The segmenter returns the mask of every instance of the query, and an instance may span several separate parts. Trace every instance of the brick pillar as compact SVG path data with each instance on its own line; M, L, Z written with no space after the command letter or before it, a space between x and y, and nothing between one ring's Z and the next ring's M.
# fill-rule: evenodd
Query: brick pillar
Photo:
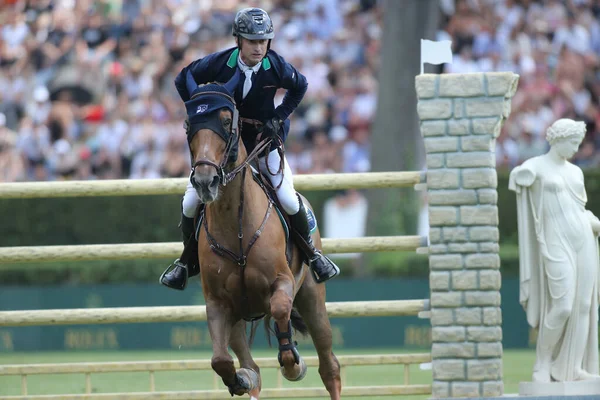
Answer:
M499 396L503 394L502 372L501 286L497 198L497 176L495 168L495 139L499 135L502 124L510 112L510 101L516 90L519 76L512 73L475 73L471 74L424 74L416 77L416 85L421 132L424 138L427 164L427 193L429 205L430 239L429 255L430 277L433 373L433 398L456 397Z

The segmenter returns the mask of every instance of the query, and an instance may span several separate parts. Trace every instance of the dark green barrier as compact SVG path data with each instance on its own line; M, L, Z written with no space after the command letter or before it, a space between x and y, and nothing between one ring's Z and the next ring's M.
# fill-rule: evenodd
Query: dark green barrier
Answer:
M0 328L0 351L133 349L210 349L210 340L205 322L197 323L158 323ZM104 286L68 287L11 288L0 291L0 306L2 310L107 307L203 305L203 297L197 285L191 285L185 292L178 292L155 285L103 285ZM334 342L336 348L430 348L430 336L429 321L413 317L366 317L362 318L332 318ZM428 298L429 292L428 280L393 279L379 280L345 280L339 279L328 284L328 301L360 301ZM502 301L504 325L504 347L509 348L522 348L528 346L529 333L524 314L518 302L518 282L514 280L504 280L502 290ZM258 331L255 347L267 347L262 326ZM313 348L308 339L297 338L302 348Z

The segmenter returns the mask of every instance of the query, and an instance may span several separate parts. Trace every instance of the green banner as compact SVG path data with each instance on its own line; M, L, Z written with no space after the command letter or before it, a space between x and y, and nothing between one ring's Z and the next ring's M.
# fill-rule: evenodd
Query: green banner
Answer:
M210 350L210 339L205 321L185 323L156 323L56 326L0 328L0 351L81 350L128 349L187 349ZM200 286L194 283L181 293L158 285L104 285L69 287L5 288L0 291L0 310L55 309L111 307L199 305L204 302ZM336 348L428 348L431 343L429 320L412 317L364 317L360 318L332 318L334 344ZM327 301L361 301L376 300L421 299L429 297L428 280L395 279L345 280L339 278L327 284ZM503 333L504 348L523 348L531 346L534 337L530 334L523 311L518 302L518 280L505 280L502 287ZM254 347L263 348L267 346L264 329L259 327ZM311 346L310 339L295 336L301 346Z

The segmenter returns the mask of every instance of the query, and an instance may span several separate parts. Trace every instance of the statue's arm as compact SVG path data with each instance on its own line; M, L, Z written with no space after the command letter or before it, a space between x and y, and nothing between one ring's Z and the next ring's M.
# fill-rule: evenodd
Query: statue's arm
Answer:
M589 210L586 210L586 215L589 221L593 231L596 235L600 235L600 219L596 216ZM578 173L582 183L583 181L584 183L584 176L583 171L579 168L577 168ZM588 201L587 194L585 188L585 184L583 190L584 191L583 195L586 202Z
M600 219L594 215L591 211L587 210L586 209L586 214L591 225L593 231L596 235L600 235Z
M522 187L530 187L534 182L536 178L536 173L532 166L523 164L523 165L515 168L511 173L511 177L515 184Z

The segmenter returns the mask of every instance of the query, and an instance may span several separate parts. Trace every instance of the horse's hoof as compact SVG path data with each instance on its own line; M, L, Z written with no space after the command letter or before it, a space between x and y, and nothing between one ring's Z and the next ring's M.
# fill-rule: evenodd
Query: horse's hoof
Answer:
M236 396L241 396L247 393L248 393L250 385L246 378L241 376L236 373L236 381L234 385L228 386L229 392L231 396L238 395Z
M240 368L236 374L247 383L247 393L259 387L260 383L260 379L258 373L252 369L246 368Z
M232 396L234 395L241 396L248 393L258 387L259 383L259 378L257 373L251 369L241 368L236 373L236 381L234 385L228 386L229 391Z
M301 356L299 361L300 361L298 365L299 372L295 377L286 375L286 371L284 367L280 367L281 372L282 376L288 380L289 381L295 382L300 381L306 376L307 370L307 366L305 362Z

